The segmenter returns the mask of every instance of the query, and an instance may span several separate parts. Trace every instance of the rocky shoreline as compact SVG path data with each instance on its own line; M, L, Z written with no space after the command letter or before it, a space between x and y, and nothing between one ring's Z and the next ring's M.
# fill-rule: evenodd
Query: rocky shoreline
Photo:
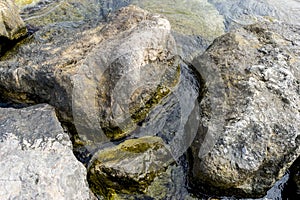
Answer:
M19 1L5 0L0 3L0 162L0 199L200 199L219 198L223 199L246 198L282 198L297 199L300 194L299 171L300 133L300 26L290 16L283 18L282 9L276 9L275 5L250 1L233 4L227 1L192 1L188 4L172 4L167 0L161 6L155 1L105 1L85 0ZM286 181L284 189L274 194L280 179Z

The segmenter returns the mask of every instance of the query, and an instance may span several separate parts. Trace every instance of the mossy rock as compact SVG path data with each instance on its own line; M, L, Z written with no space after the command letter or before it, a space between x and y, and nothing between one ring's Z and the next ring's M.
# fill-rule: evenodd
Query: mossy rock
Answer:
M123 194L143 194L154 179L157 176L162 172L164 172L169 165L174 162L173 158L166 147L165 147L162 139L158 137L152 137L148 136L136 139L129 139L118 145L113 147L98 151L92 159L88 171L88 180L91 188L94 193L105 196L106 198L115 199L116 194L120 193Z

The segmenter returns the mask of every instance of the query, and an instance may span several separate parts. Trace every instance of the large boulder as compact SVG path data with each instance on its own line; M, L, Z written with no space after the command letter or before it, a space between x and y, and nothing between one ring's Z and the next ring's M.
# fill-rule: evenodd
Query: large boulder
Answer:
M64 22L47 25L36 32L2 57L0 63L0 89L3 96L22 102L29 103L47 102L57 108L61 118L65 121L74 122L78 131L84 140L93 142L102 141L106 139L119 139L128 135L146 116L150 109L171 91L179 81L181 60L177 55L176 46L170 30L170 24L166 19L133 6L122 9L108 19L107 25L103 26L98 21L95 25L94 21L85 22Z
M276 180L280 179L300 153L300 103L300 96L299 92L300 74L299 68L300 64L300 27L277 22L272 23L261 23L248 26L231 32L215 40L203 55L195 59L193 63L203 78L200 123L197 138L192 146L193 162L190 172L191 184L197 188L205 188L215 194L255 197L263 196Z
M90 194L86 177L87 172L85 168L74 156L72 150L72 145L68 135L61 126L56 116L54 108L48 105L39 105L22 109L4 108L0 108L0 169L0 186L1 190L0 195L0 199L90 199Z
M85 61L80 67L78 73L73 80L74 84L73 97L73 109L75 124L82 135L86 136L89 141L100 142L104 140L101 138L97 139L100 135L101 129L107 137L114 140L124 138L137 127L137 124L144 120L151 109L173 90L174 86L178 83L180 75L180 67L183 63L177 55L174 39L171 35L170 26L168 20L156 15L151 14L141 9L131 6L132 7L122 8L123 12L117 13L112 22L102 30L111 36L116 31L121 29L116 21L127 20L129 14L134 20L141 20L130 29L126 29L98 45L87 57ZM99 129L93 126L100 122Z

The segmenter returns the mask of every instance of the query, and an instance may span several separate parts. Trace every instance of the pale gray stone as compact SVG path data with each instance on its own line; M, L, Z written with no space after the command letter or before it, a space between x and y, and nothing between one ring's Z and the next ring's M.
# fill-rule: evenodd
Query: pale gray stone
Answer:
M67 133L65 133L56 117L54 108L48 105L39 105L22 109L4 108L0 108L0 170L0 199L89 199L90 195L88 185L86 179L86 169L73 155L71 142Z

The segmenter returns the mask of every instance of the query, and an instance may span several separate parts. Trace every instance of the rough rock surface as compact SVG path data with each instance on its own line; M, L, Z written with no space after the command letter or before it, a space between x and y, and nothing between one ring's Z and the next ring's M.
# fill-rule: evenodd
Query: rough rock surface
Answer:
M133 194L144 193L149 185L160 172L165 171L169 164L175 161L169 151L164 147L164 143L162 139L158 137L143 137L136 139L129 139L114 147L101 150L96 153L92 159L88 172L88 177L91 188L94 193L102 195L108 198L111 198L118 193Z
M101 23L93 21L83 22L84 21L75 22L71 21L55 23L45 26L35 32L28 38L19 43L16 47L8 52L0 58L0 86L2 95L20 102L35 103L46 102L56 107L64 120L72 121L72 96L73 84L71 78L82 64L84 60L94 47L105 39L113 36L136 25L138 21L142 20L143 16L138 16L139 14L135 8L121 10L123 13L120 18L116 18L115 21L110 23L111 28L104 28L102 31L103 26ZM128 19L130 15L132 19ZM123 16L123 20L119 19Z
M19 10L12 0L2 0L0 3L0 57L2 53L3 54L5 48L11 40L15 40L27 34L27 30L24 23L19 14Z
M106 137L113 139L119 139L128 135L128 133L134 130L139 122L143 121L151 108L156 105L159 101L171 91L178 82L180 73L180 66L183 62L175 55L177 54L174 40L171 34L169 21L159 16L151 14L141 9L132 6L124 9L131 10L132 17L139 21L135 26L112 37L98 45L87 57L84 63L79 69L79 73L74 77L73 104L73 109L75 124L80 132L95 142L104 140L102 139L96 139L102 129ZM116 19L127 20L127 16L128 12L120 12L107 27L106 33L111 34L115 32ZM91 131L96 127L88 127L89 123L95 124L99 121L101 126L95 132L95 137Z
M213 192L223 191L223 194L254 197L263 196L270 187L283 175L300 153L300 103L300 73L299 69L300 63L300 27L276 22L251 25L231 32L215 40L203 55L194 60L193 64L197 68L203 79L203 97L200 104L201 110L200 128L192 149L194 162L191 171L192 183L200 188L204 184ZM220 190L212 190L216 187Z
M19 10L12 0L2 0L0 4L0 37L4 37L10 40L14 40L26 35L26 29L25 24L21 18L19 14Z
M142 120L152 107L172 89L179 79L181 59L175 57L176 51L174 40L171 35L169 22L163 18L133 6L122 9L108 19L108 24L103 27L101 23L87 22L64 22L47 25L36 32L2 57L0 63L0 89L3 95L22 102L31 103L47 102L57 108L62 118L67 121L72 121L72 103L78 117L78 128L82 119L88 120L95 115L103 119L100 123L108 137L116 139L122 137L134 128L134 124ZM96 98L98 106L92 107ZM127 115L133 116L131 121ZM125 88L125 92L118 94ZM88 113L92 109L92 115ZM77 120L76 115L73 120ZM92 140L97 141L94 137Z
M68 135L63 130L59 122L56 117L55 110L48 105L38 105L36 106L21 109L3 108L0 109L0 181L0 199L89 199L90 197L88 185L86 179L86 170L82 164L74 157L72 150L72 145Z

